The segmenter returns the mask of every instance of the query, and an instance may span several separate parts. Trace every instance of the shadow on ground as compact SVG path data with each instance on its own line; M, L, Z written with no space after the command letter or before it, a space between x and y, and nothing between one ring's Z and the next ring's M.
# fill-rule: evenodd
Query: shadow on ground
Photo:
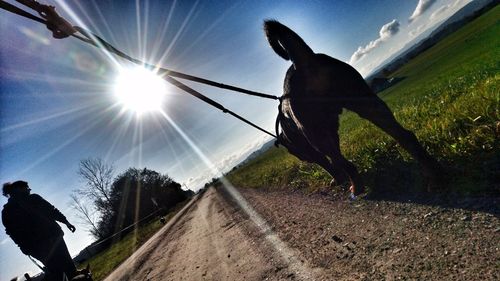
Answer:
M438 206L445 208L456 208L474 211L487 212L500 217L500 170L500 156L494 156L482 161L480 165L473 163L467 159L456 159L445 164L445 173L442 178L443 184L438 191L427 191L428 184L421 173L418 165L413 162L406 162L399 160L382 159L376 162L382 163L374 171L363 174L369 191L363 199L371 201L384 201L407 202L425 205Z

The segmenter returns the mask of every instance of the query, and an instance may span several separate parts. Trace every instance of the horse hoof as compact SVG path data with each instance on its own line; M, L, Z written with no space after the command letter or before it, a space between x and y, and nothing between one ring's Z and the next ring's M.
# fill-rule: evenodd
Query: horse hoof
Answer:
M357 186L351 185L349 189L351 193L353 196L357 196L363 193L364 192L364 188L361 184L361 186Z

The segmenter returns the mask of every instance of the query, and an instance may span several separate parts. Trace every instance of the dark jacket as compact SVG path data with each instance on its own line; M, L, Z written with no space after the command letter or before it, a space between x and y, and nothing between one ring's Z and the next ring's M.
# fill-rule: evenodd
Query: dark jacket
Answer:
M26 254L38 249L40 244L45 244L64 234L61 228L56 221L67 223L66 217L56 208L37 194L32 194L20 197L18 196L9 198L2 211L2 221L5 227L6 232L21 249Z

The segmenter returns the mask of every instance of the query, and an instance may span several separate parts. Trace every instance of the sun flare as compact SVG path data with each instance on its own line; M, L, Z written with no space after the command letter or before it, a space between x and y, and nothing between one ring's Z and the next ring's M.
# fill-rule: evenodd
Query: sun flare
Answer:
M114 93L117 98L119 103L126 109L134 111L139 115L146 112L159 111L162 107L167 90L165 81L154 72L143 67L134 67L132 68L122 68L119 73L114 83Z

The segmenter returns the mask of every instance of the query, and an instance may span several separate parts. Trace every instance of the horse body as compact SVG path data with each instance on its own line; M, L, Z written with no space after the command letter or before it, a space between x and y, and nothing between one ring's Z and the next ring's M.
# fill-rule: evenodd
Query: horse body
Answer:
M290 152L302 160L319 164L339 182L350 181L352 194L359 194L363 189L362 181L355 166L341 154L338 132L339 124L339 116L343 108L347 109L370 121L397 140L423 167L424 174L432 181L436 179L440 170L439 164L422 147L413 133L403 128L395 119L392 113L385 103L373 93L361 75L350 65L323 54L315 54L299 36L287 27L276 21L265 21L264 27L269 43L276 53L285 59L290 59L293 64L288 70L284 82L284 93L282 98L281 111L279 118L283 131L280 135L280 141Z

